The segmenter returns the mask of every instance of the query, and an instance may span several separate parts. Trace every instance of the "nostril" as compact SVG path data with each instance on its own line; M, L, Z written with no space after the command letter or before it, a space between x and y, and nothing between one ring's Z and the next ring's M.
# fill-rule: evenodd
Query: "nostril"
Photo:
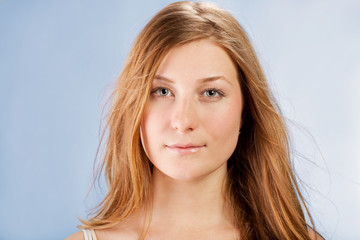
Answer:
M194 130L196 126L195 121L189 121L189 119L182 118L180 119L174 119L172 122L172 128L180 132L185 132L192 131Z
M190 98L183 98L182 100L178 99L176 106L174 106L171 118L171 127L177 131L181 132L185 132L194 131L197 126L198 123L197 118L197 110L195 107L194 103L193 103L188 99Z

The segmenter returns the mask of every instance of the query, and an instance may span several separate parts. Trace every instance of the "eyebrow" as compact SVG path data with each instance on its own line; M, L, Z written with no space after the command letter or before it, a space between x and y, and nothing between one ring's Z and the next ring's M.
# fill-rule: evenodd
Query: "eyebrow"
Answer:
M234 85L224 76L220 75L219 76L215 76L209 77L198 79L201 83L210 82L212 82L218 80L223 80L230 84L230 85ZM159 75L155 75L154 79L155 79L168 82L170 83L174 83L174 81L166 77Z

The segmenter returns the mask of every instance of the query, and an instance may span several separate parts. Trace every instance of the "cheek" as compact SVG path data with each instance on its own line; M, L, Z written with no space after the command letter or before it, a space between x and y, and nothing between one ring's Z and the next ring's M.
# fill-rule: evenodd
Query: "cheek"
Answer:
M242 113L241 101L235 101L224 105L212 111L211 115L205 123L207 126L206 128L210 131L213 139L219 141L229 140L236 136L236 140L240 129L241 121L241 111Z
M160 129L163 129L167 120L166 115L166 111L163 110L167 108L163 108L148 106L145 110L142 120L141 126L144 127L145 132L153 132L160 131Z
M222 162L228 160L233 153L236 147L238 141L240 125L241 125L241 113L242 109L239 104L231 104L225 106L217 111L212 120L207 127L210 138L211 136L211 141L208 142L211 143L210 155Z
M161 140L162 139L160 139L163 134L162 134L165 123L164 113L160 112L153 108L149 107L148 106L143 115L141 123L141 141L144 149L148 157L150 158L150 156L155 149L154 148L155 143Z

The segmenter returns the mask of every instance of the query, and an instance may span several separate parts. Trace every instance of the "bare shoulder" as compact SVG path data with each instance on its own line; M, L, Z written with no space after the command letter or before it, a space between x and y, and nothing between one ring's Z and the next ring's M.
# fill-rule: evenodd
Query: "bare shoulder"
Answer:
M310 236L312 240L325 240L325 238L323 238L320 234L315 231L310 227L308 225L308 231Z
M82 240L86 239L84 237L84 235L82 231L78 231L80 232L77 232L71 235L67 238L64 240Z

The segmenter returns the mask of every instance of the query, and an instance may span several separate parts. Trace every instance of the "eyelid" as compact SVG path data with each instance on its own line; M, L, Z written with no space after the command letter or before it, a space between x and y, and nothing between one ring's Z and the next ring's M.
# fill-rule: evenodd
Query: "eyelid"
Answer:
M169 91L172 97L173 95L174 97L173 91L168 87L160 86L156 86L158 87L153 88L150 93L150 95L151 95L155 94L158 90L165 89ZM158 94L156 95L159 97L170 97L168 96L162 96Z
M218 98L223 97L225 96L224 92L217 88L207 88L203 90L201 95L202 95L206 92L208 91L212 91L216 92L219 96L209 97L210 98Z
M200 95L202 96L200 97L206 98L212 100L217 100L220 98L226 97L223 91L218 88L214 87L210 87L202 90ZM150 95L152 95L156 93L158 91L162 89L165 89L169 91L170 92L170 96L164 96L157 94L156 95L157 97L161 97L165 98L167 97L171 97L175 96L173 91L171 88L163 86L159 86L155 87L151 90ZM217 93L219 95L211 97L205 96L204 97L204 93L208 91L213 91Z

